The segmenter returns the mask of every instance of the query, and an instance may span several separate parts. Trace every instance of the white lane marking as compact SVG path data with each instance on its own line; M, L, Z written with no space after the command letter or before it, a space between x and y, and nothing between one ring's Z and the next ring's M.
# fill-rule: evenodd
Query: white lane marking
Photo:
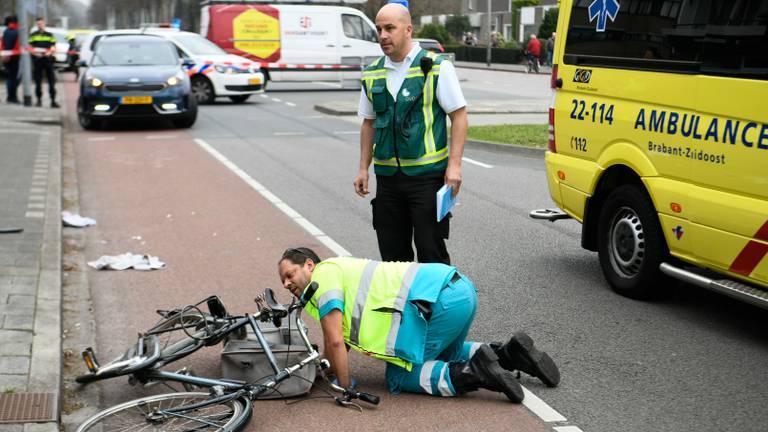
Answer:
M269 96L265 94L260 94L260 97L265 98L269 98Z
M43 188L32 187L29 191L30 194L37 194L44 193L47 191Z
M145 136L145 139L152 140L171 139L177 138L179 136L177 135L149 135Z
M523 387L524 395L523 403L529 410L535 414L545 422L562 422L567 420L567 419L527 389L528 388Z
M470 158L462 157L462 160L471 164L477 165L486 168L493 168L493 166L488 164L471 159Z
M28 211L25 213L25 217L30 218L43 218L44 216L44 212L40 211Z
M335 254L339 256L347 256L351 255L348 251L324 233L317 227L298 213L250 176L203 140L196 137L194 141L201 147L224 165L275 206L327 247Z
M581 429L576 426L561 426L559 427L554 427L554 430L558 432L583 432Z
M43 203L28 203L28 209L43 209L45 208L45 204Z
M338 256L351 256L350 252L297 212L232 162L202 139L197 138L193 140L202 148L238 176L275 206ZM568 420L523 386L524 396L523 404L533 413L546 422L560 422ZM582 432L579 430L567 430L564 432Z
M358 134L361 132L359 131L335 131L334 134L341 135L349 135Z
M319 85L336 88L340 88L342 87L341 84L337 83L327 82L322 82L314 81L313 84Z
M106 136L102 137L91 137L86 140L92 142L97 141L111 141L115 140L115 137L111 136Z
M42 195L29 195L28 199L30 200L28 201L45 201L46 197Z
M282 102L282 100L277 98L272 98L272 101L280 103L278 102Z
M304 132L274 132L274 135L279 136L297 136L306 135L306 133Z
M291 102L286 102L285 104L292 107L296 107L296 104L295 104Z

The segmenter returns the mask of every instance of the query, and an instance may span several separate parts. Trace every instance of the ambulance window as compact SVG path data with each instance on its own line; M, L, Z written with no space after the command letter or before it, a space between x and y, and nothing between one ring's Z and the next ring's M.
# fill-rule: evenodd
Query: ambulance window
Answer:
M371 33L372 30L368 24L359 16L347 14L342 14L342 26L346 37L350 38L370 41Z
M618 68L768 79L768 31L768 0L630 0L598 2L591 0L574 0L565 49L565 62L569 64L601 66ZM600 17L604 12L599 6L616 7L618 7L615 21L605 16L603 29ZM590 20L590 6L596 7Z

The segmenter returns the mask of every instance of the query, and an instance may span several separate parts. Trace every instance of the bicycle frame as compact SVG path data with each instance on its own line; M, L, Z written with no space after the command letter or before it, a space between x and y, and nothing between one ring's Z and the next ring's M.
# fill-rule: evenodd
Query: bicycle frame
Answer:
M304 322L297 313L296 322L300 337L307 349L308 356L296 364L282 369L278 367L276 359L257 323L256 318L260 318L260 312L252 316L248 315L238 319L238 322L228 329L228 334L246 325L250 325L263 349L270 365L275 374L269 382L260 385L267 389L272 387L306 365L317 360L320 355L311 343L306 333ZM155 366L133 372L133 376L141 382L146 384L152 381L169 381L209 388L219 386L227 390L238 390L248 386L248 383L232 380L206 378L161 370Z

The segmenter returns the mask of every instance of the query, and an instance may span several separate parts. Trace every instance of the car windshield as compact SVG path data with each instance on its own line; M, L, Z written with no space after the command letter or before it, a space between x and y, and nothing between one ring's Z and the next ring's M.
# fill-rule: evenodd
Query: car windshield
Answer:
M227 53L208 39L196 34L182 34L175 37L183 47L187 49L191 55L198 55L202 56L207 55L226 55Z
M178 64L178 58L171 44L165 41L103 41L99 44L98 49L94 56L93 66L128 66L151 65L173 65Z

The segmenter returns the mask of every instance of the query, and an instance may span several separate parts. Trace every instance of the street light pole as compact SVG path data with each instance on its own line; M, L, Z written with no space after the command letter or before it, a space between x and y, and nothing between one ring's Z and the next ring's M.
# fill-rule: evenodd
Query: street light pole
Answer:
M24 106L32 106L31 74L31 64L30 53L27 49L28 43L29 27L27 18L29 10L26 0L18 0L16 5L17 7L17 15L19 22L19 44L21 52L20 64L22 81L23 99Z
M491 61L491 10L492 0L487 0L487 11L488 39L487 46L486 61L487 67L490 67Z

